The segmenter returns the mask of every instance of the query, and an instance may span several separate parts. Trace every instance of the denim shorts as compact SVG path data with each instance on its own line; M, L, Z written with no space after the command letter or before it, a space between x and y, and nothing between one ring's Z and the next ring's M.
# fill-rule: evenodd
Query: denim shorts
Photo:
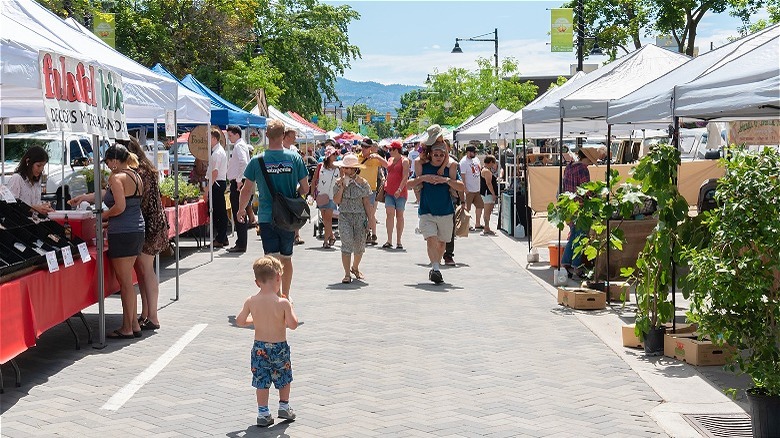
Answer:
M376 201L376 197L377 191L371 191L370 195L369 196L369 201L370 205L374 205Z
M385 204L386 208L393 208L400 211L404 211L407 200L407 197L396 197L389 195L385 195Z
M331 198L328 203L321 206L318 205L317 208L323 210L321 209L326 209L335 210L337 207L334 201Z
M484 204L494 204L495 202L494 196L490 194L486 194L481 196Z
M273 223L260 223L260 234L265 255L273 255L278 254L284 257L291 257L293 253L293 249L295 234L295 232L283 230L273 225Z
M277 390L283 388L292 382L293 378L290 357L290 349L287 342L282 342L274 343L259 341L255 341L251 353L252 386L258 389L269 389L272 382Z

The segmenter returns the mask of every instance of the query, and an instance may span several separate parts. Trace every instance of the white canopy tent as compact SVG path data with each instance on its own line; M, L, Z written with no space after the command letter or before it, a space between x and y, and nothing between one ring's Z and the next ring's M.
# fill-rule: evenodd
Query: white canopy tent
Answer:
M712 81L732 75L744 77L747 81L740 93L745 92L752 94L754 85L758 94L755 98L760 99L760 94L771 97L772 88L765 88L772 82L763 84L750 82L762 74L771 76L773 67L775 77L774 100L777 104L777 83L778 53L777 40L780 33L780 25L776 25L756 33L732 42L721 47L703 54L691 60L633 92L619 99L609 102L607 121L611 124L639 124L655 122L672 123L672 109L675 93L680 97L681 85L698 79ZM730 95L727 100L744 101L738 96ZM721 100L714 108L730 104ZM724 69L730 69L732 73L720 73ZM706 94L706 101L711 98L712 94ZM765 87L760 92L758 87ZM761 103L757 99L754 103Z
M164 119L166 109L176 110L177 84L173 81L158 75L140 64L128 62L127 58L115 51L106 51L104 45L76 30L45 8L33 0L0 1L0 40L2 55L0 62L0 117L13 124L45 123L38 59L38 50L48 50L103 65L122 76L126 123L146 123L156 118Z
M479 122L470 126L467 129L457 132L457 138L459 142L466 142L474 140L482 141L486 141L490 140L490 129L496 126L498 122L504 120L513 114L512 112L504 109L500 109L498 111Z
M731 61L710 73L675 88L674 116L691 117L708 120L719 119L780 119L780 25L775 25L767 33L773 35L770 40L756 47L738 59Z
M177 82L177 101L176 116L178 124L209 124L211 115L211 104L209 98L190 90ZM127 64L136 64L143 67L135 61L123 55L108 45L87 28L82 25L72 17L63 20L71 27L100 44L103 48L103 52L97 57L103 57L102 53L109 51L125 58Z

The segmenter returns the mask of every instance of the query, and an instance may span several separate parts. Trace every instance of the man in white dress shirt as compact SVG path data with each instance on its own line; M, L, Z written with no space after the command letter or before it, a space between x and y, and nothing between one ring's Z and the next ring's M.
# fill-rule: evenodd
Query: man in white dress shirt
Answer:
M226 209L225 194L227 186L227 174L228 162L227 155L220 142L221 134L219 128L213 128L210 134L211 148L211 153L209 161L209 168L207 175L211 182L213 197L212 202L215 238L213 244L215 248L220 248L229 246L227 231L228 218Z
M241 189L244 183L244 171L251 157L251 148L243 140L241 134L241 128L237 126L230 126L226 129L228 138L233 145L232 153L228 165L227 176L230 186L230 199L234 225L236 232L236 245L226 250L231 253L245 253L247 245L247 235L248 223L237 221L237 212L241 209L245 209L247 205L239 205L239 198Z

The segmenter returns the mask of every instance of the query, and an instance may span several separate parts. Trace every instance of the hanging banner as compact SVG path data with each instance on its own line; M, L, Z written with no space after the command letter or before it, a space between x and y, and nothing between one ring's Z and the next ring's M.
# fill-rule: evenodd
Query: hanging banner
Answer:
M572 52L573 48L573 9L569 8L557 8L551 10L551 52Z
M93 12L93 32L104 42L114 48L116 48L115 37L115 14L111 13Z
M118 73L108 70L96 63L89 63L52 52L41 50L39 54L39 70L48 131L84 132L113 139L129 139L127 130L122 79Z
M740 145L776 145L780 144L780 120L755 120L730 122L728 139L729 143Z

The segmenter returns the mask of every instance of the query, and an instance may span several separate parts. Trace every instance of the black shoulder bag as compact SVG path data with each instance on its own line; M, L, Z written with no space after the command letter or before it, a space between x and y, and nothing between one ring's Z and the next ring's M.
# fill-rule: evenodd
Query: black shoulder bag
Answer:
M258 159L263 176L272 198L272 220L275 226L283 230L290 231L296 231L303 227L310 219L310 209L307 203L302 197L298 196L290 198L279 192L275 188L268 175L262 154Z

